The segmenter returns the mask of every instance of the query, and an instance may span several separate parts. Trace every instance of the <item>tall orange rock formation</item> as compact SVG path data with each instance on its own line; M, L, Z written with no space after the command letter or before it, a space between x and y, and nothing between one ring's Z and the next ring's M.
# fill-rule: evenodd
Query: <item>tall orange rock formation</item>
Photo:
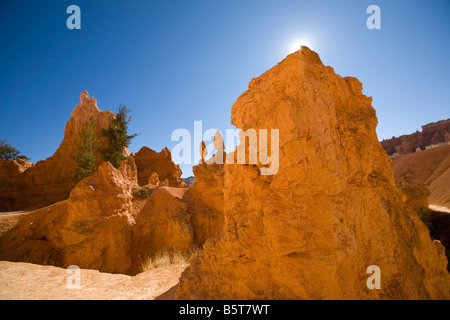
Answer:
M97 127L97 135L100 136L100 129L108 127L110 119L115 115L110 111L101 111L97 106L96 100L93 96L91 98L86 91L80 94L80 102L72 112L72 115L66 124L63 141L52 157L45 160L37 162L36 165L29 167L25 170L15 169L14 174L6 178L2 174L0 182L0 203L2 203L5 211L12 211L26 208L30 206L39 205L41 206L51 204L68 198L71 190L76 185L75 172L77 165L75 161L71 158L74 152L76 144L79 138L79 134L84 128L87 121L92 117L95 119ZM4 161L0 161L0 172L4 171L1 168L9 165Z
M362 94L362 84L355 78L338 76L332 68L323 65L318 55L305 46L250 83L248 90L239 97L232 108L231 122L239 129L279 129L279 171L274 175L261 175L261 165L226 164L224 180L224 229L219 238L209 240L182 277L175 298L202 299L449 299L449 277L444 249L440 242L431 240L427 229L410 207L403 203L401 195L396 187L388 156L378 141L375 130L377 123L375 111L371 106L372 99ZM382 288L370 290L366 285L369 275L366 270L372 265L380 266Z
M71 116L66 125L63 140L54 155L45 160L39 162L34 166L30 163L7 160L0 161L0 211L13 211L35 206L42 207L68 198L71 190L76 185L75 172L78 164L71 157L75 151L80 132L84 129L88 120L93 117L96 123L96 135L102 144L107 143L100 130L108 128L111 118L116 115L110 111L101 111L97 106L96 98L91 98L86 91L80 94L80 102L72 112ZM157 173L160 181L168 181L169 186L180 187L185 185L181 178L182 171L172 160L170 152L167 148L158 153L144 146L139 152L134 155L137 168L139 185L148 185L151 174ZM102 155L97 151L97 166L102 163ZM128 148L123 152L129 155Z

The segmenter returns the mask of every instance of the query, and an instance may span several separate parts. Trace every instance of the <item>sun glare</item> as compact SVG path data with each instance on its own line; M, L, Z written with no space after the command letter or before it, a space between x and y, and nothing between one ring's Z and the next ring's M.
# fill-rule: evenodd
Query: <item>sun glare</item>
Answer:
M293 53L299 50L300 50L301 46L308 46L306 47L311 48L311 43L309 41L305 40L298 40L292 43L288 53L289 54Z

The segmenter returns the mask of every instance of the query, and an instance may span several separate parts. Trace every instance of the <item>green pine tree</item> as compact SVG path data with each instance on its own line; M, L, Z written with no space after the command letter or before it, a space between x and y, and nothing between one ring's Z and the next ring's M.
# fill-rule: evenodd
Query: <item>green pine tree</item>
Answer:
M30 160L29 158L24 155L21 155L19 151L13 147L8 144L6 140L0 140L0 160L13 159L17 159Z
M92 116L86 123L86 128L81 131L79 135L80 141L77 142L76 147L75 153L72 157L78 164L76 171L75 178L80 181L89 176L93 174L96 170L96 160L95 151L100 145L99 141L95 135L96 124L95 120Z
M102 134L106 139L108 144L107 147L102 150L102 153L104 161L109 161L114 167L118 168L123 160L125 160L124 149L130 145L132 139L138 134L128 135L128 126L131 121L131 116L129 116L130 110L125 107L127 106L120 105L119 110L116 116L111 119L108 129L102 129Z

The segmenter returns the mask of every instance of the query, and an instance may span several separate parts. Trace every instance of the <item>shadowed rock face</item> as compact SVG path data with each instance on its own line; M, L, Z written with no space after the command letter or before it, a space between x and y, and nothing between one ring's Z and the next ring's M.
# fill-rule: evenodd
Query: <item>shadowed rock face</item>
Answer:
M240 96L232 108L231 122L239 129L279 129L280 148L279 171L273 176L262 176L258 165L226 164L224 182L224 230L220 237L207 241L204 247L181 278L175 297L195 299L449 299L449 277L443 246L438 242L432 242L427 229L412 210L404 203L395 183L388 156L378 141L375 130L377 120L371 104L372 99L363 95L361 82L351 77L340 78L331 67L325 67L316 53L303 46L302 48L250 83L248 90ZM381 290L369 290L366 285L368 277L367 268L371 265L378 265L381 271Z
M52 157L45 160L37 162L36 165L29 167L25 170L18 170L14 175L6 176L2 174L2 168L9 165L4 161L0 161L0 205L1 209L7 211L11 211L23 209L35 205L48 205L68 198L71 190L76 185L75 172L77 165L75 161L70 157L74 154L75 145L79 138L79 134L91 116L95 119L97 127L97 136L100 136L100 132L102 128L107 128L110 120L115 114L110 111L101 111L97 106L96 100L93 96L91 99L86 91L80 94L80 102L72 112L72 115L66 124L63 141ZM97 159L100 159L99 154Z
M15 196L5 197L7 190L14 190L18 187L13 184L18 182L21 178L22 173L26 170L34 165L32 162L28 162L22 159L8 159L6 160L0 160L0 187L2 198L0 198L0 211L8 211L14 208L15 202ZM17 189L15 193L17 194Z

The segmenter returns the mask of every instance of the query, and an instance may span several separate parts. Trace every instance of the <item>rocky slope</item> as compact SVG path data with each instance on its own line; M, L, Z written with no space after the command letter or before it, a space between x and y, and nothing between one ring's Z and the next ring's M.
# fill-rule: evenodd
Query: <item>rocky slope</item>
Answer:
M205 299L449 299L449 278L444 248L438 241L432 242L427 229L410 207L403 202L390 167L389 157L378 142L375 130L377 120L371 104L372 99L363 95L361 82L351 77L340 78L331 67L324 66L315 52L304 47L259 77L251 81L247 92L243 93L232 107L231 123L241 129L279 129L280 142L279 169L275 175L260 175L261 166L226 164L224 180L224 231L218 238L207 241L202 251L183 274L175 298ZM381 267L381 290L369 290L366 284L368 278L367 269L371 264Z

